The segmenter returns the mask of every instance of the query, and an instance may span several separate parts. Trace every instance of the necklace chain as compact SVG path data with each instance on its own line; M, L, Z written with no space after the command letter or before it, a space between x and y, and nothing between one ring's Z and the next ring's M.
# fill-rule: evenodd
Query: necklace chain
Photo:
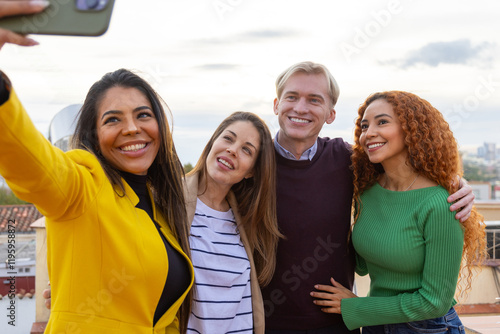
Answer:
M415 178L409 186L404 190L402 191L408 191L413 185L417 179L419 175L418 173ZM388 181L387 173L385 176L385 181L383 185L382 186L384 189Z

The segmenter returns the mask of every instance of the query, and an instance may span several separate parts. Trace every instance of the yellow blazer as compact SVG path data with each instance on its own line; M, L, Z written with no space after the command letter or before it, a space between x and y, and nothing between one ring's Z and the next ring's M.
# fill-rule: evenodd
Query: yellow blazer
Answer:
M253 256L253 249L250 248L248 239L246 235L245 230L241 224L241 217L238 212L236 199L233 193L231 191L227 197L228 202L233 212L239 231L241 240L247 253L251 269L251 283L252 305L253 314L254 332L256 334L264 334L265 328L265 318L263 301L261 292L257 277ZM197 172L186 177L184 192L186 202L186 206L189 225L194 220L198 190L198 186L199 176Z
M110 183L95 156L83 150L75 150L65 153L51 145L34 126L17 98L15 92L11 91L9 100L0 107L0 171L13 191L22 199L34 203L40 212L46 217L48 270L52 288L52 311L45 333L179 333L177 312L189 289L170 307L153 328L153 316L164 287L169 266L164 244L156 228L146 212L135 207L139 200L131 188L124 182L125 195ZM194 280L191 262L182 251L177 241L165 222L153 207L154 215L169 243L184 256L190 267L191 275L190 289Z

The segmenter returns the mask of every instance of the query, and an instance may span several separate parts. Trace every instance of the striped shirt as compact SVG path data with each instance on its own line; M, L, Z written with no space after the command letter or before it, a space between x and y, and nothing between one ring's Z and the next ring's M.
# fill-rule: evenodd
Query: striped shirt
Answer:
M188 325L188 333L253 333L253 323L250 280L250 264L239 234L232 210L225 212L216 211L207 206L197 198L196 212L191 227L189 240L191 249L192 262L194 266L195 276L192 310Z

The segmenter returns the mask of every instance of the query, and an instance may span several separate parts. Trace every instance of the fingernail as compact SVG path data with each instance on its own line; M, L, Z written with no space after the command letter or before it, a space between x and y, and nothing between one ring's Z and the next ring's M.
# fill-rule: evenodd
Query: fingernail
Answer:
M39 41L38 43L37 41L30 38L26 39L28 40L28 45L30 46L34 46L39 45Z
M50 4L51 3L47 0L31 0L30 3L31 6L36 7L40 7L38 8L43 9L49 6Z

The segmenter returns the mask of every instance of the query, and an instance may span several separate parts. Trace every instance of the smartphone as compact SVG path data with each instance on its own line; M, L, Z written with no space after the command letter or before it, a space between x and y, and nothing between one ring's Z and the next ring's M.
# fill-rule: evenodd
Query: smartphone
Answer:
M49 0L50 4L44 11L35 14L6 17L0 19L0 27L22 34L66 35L73 36L99 36L105 33L108 28L113 8L114 0Z

